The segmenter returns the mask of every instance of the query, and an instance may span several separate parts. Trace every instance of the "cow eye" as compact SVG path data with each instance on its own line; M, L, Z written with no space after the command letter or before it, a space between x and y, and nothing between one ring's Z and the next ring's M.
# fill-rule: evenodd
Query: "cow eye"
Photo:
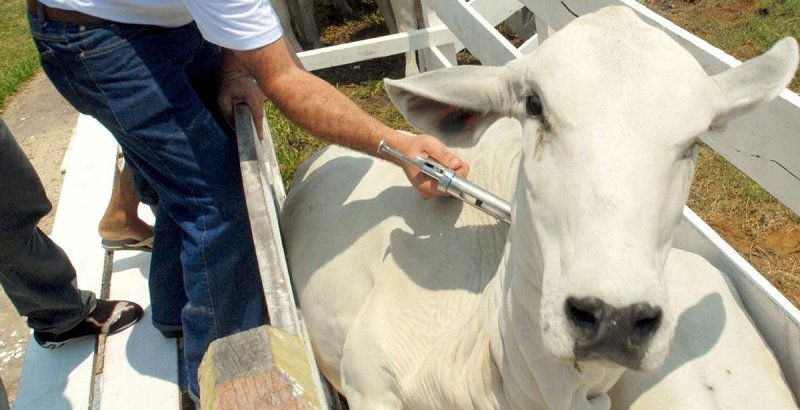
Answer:
M532 116L541 116L543 112L542 104L538 95L534 94L528 96L526 100L526 109L528 114Z

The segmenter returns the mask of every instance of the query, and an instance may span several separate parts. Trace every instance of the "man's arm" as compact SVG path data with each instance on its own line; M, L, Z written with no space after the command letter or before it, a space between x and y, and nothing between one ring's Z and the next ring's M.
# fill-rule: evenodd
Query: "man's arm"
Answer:
M301 68L293 52L282 39L264 47L247 51L224 51L222 64L223 85L227 78L236 78L249 73L254 77L260 90L291 120L312 134L327 141L376 156L379 142L383 140L409 157L428 156L454 169L462 176L466 175L469 166L454 155L438 140L429 136L409 137L387 126L371 116L325 81ZM412 183L423 197L438 195L435 182L407 164L399 164L397 160L384 154L379 157L401 165ZM220 102L224 111L230 112L233 102L246 101L256 114L258 95L244 95L238 98L225 97ZM234 81L243 85L248 81L240 78Z

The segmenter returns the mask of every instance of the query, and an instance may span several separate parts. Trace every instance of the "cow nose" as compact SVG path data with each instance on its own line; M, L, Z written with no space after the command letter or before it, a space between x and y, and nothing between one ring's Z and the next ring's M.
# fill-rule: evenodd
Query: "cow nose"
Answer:
M575 351L577 359L607 359L635 369L643 356L648 344L659 328L662 318L661 308L645 303L638 303L622 307L614 307L595 297L568 297L565 304L565 313L575 339Z
M599 299L590 297L582 298L569 297L566 302L566 310L567 316L573 328L581 339L591 339L595 337L599 331L601 322L605 316L606 304Z

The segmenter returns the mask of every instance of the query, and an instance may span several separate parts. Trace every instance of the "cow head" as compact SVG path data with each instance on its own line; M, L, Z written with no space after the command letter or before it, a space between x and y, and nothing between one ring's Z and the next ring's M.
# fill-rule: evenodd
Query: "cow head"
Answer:
M698 136L731 118L775 97L790 81L798 62L797 42L785 38L765 54L718 75L708 76L695 59L664 33L644 23L628 8L612 7L577 19L548 39L536 52L500 67L463 66L431 72L403 80L385 82L390 98L413 125L454 145L472 145L495 119L512 116L522 124L521 161L512 203L513 221L509 235L506 296L528 313L517 315L535 323L548 353L568 361L599 361L636 369L648 369L661 364L668 350L674 327L674 313L669 312L663 274L665 262L689 192L695 166Z

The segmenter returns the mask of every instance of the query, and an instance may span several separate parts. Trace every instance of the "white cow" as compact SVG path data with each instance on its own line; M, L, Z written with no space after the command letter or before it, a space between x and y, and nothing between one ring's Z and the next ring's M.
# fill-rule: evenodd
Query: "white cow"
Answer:
M698 135L776 96L788 83L798 63L797 43L784 39L765 55L711 78L690 55L664 33L643 23L628 8L614 7L581 17L549 38L536 53L500 67L457 67L384 83L392 100L415 127L448 141L471 165L471 180L513 201L510 227L452 199L420 200L398 167L336 146L325 150L298 170L282 217L289 262L314 349L323 372L355 409L466 409L470 408L561 409L610 408L609 391L627 369L654 371L667 359L663 385L626 383L614 396L623 404L635 404L699 382L697 378L670 384L671 375L695 377L681 360L692 361L694 349L670 350L709 328L683 321L697 298L673 294L695 285L699 294L717 294L727 320L718 326L746 333L758 365L776 382L781 377L775 361L755 332L716 273L690 258L669 251L694 172ZM763 386L764 408L784 408L793 400L781 382ZM750 394L750 387L737 378L719 393ZM727 382L716 373L706 372L714 386ZM697 273L716 277L686 284ZM729 341L731 333L723 329L719 342Z

